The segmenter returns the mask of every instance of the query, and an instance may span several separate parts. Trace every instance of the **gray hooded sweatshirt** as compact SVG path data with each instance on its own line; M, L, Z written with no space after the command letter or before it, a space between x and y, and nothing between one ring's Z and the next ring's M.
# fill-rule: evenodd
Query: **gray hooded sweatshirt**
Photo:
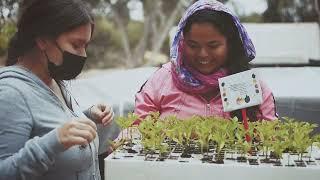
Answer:
M99 144L97 139L89 145L84 147L78 146L74 146L66 150L62 146L58 139L57 132L57 128L74 117L84 116L82 112L76 110L76 106L66 88L63 88L62 92L67 103L67 108L50 89L36 76L32 72L17 66L0 68L0 180L31 180L35 179L48 180L100 180L100 175L98 165L98 158L97 151Z

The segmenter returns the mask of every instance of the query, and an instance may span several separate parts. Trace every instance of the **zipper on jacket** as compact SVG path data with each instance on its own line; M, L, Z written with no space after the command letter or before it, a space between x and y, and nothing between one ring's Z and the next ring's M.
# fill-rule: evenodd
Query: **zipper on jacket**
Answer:
M211 110L210 105L210 103L207 103L206 106L206 115L209 116L210 114L210 108Z
M210 101L207 100L201 96L197 96L204 102L205 107L205 111L203 112L205 112L205 116L211 116L210 112L211 114L211 108Z

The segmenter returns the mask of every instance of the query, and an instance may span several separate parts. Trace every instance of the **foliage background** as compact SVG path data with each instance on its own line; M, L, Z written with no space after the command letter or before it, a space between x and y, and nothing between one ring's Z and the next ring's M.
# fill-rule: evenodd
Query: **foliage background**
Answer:
M88 61L86 65L86 69L99 68L97 69L120 67L129 68L147 65L154 65L168 60L169 48L169 41L168 34L171 28L177 24L182 14L185 10L194 0L96 0L86 0L96 18L96 27L93 38L88 50ZM240 17L243 22L255 22L259 23L268 22L320 22L320 10L319 0L265 0L267 4L267 9L261 14L254 13L249 15L239 14L235 5L234 10ZM15 26L19 12L21 0L0 0L0 65L3 65L6 58L7 47L10 39L16 31ZM142 5L143 13L143 20L135 20L135 18L130 16L130 11L134 10L136 4ZM236 4L237 1L246 1L244 0L219 0L225 3L229 3Z

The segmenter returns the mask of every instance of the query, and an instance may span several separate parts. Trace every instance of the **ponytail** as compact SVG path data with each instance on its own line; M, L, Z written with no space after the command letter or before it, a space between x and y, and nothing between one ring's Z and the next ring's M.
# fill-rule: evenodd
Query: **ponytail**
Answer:
M18 60L19 54L20 56L19 50L20 48L18 47L19 43L18 36L16 32L15 34L11 39L9 43L8 50L8 54L7 59L5 64L6 66L10 66L16 64Z

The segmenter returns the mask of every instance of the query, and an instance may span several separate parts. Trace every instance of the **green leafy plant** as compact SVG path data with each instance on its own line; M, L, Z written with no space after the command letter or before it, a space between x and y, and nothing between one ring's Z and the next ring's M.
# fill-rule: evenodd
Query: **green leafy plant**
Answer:
M261 140L260 141L259 145L260 144L262 148L263 153L265 156L265 161L268 162L269 160L268 153L270 149L274 142L274 136L276 132L276 127L277 127L279 123L280 122L276 120L274 121L260 121L255 125L257 139Z
M139 118L138 117L136 114L132 113L128 113L127 117L119 117L115 120L116 124L120 127L121 131L121 139L118 139L117 142L113 142L114 146L112 147L117 148L120 146L124 144L128 144L129 146L133 146L132 139L132 130L131 128L134 122L135 121ZM126 136L125 137L124 132L126 132Z
M165 132L168 138L169 138L175 142L181 145L183 145L184 140L183 137L182 121L177 119L176 117L170 117L170 121L167 121L170 123L167 123L167 131Z
M133 125L134 121L135 121L139 118L138 117L137 115L133 113L129 113L127 117L118 117L115 122L116 122L116 124L122 129L120 130L124 130L127 129ZM128 129L127 133L131 132ZM122 135L122 139L124 137L123 133Z
M141 142L144 147L144 149L152 149L153 145L152 140L152 134L151 134L153 129L154 123L150 116L147 116L140 124L138 127L138 129L141 135Z
M210 135L210 139L214 141L216 144L216 160L218 163L222 163L223 161L224 156L221 154L220 153L221 151L224 147L227 141L228 134L228 130L230 122L220 118L214 118L215 123L213 125L212 130Z
M288 131L282 123L280 123L280 121L276 120L278 121L275 125L275 132L274 132L272 140L273 140L272 144L271 144L270 148L273 152L275 156L277 161L279 161L282 157L284 152L288 147L289 135Z
M290 153L298 153L299 155L299 160L302 161L302 159L304 152L306 152L308 147L312 146L314 139L311 137L311 133L317 125L316 124L312 124L305 122L302 121L298 121L292 118L285 117L284 120L284 125L283 123L284 128L288 130L288 141L284 141L287 146L287 151ZM289 153L288 160L288 166L289 164L290 155Z
M211 161L212 157L209 154L209 142L211 147L213 141L215 148L215 157L216 163L220 163L224 161L224 147L228 148L233 152L238 152L242 160L246 160L254 148L264 152L266 162L275 162L270 160L272 156L267 156L272 153L278 162L282 157L284 152L299 154L300 162L305 152L311 147L311 154L313 145L320 147L320 135L311 135L317 125L295 120L291 118L284 118L283 123L279 120L271 121L267 121L249 122L249 128L247 131L243 125L237 118L227 119L215 117L205 117L195 116L182 120L172 115L161 120L159 112L155 112L146 117L137 128L141 136L141 143L146 153L152 156L155 152L159 152L160 157L165 157L168 152L174 148L184 147L182 154L191 155L189 149L198 147L199 144L203 157L202 161ZM133 122L139 117L131 113L126 117L121 117L116 120L121 129L131 129ZM246 135L251 137L250 141L245 140ZM118 143L124 143L127 139L122 139ZM290 154L288 157L288 165L290 165Z
M225 143L226 148L228 148L232 156L231 158L232 160L234 159L233 156L234 153L236 148L236 139L237 141L235 134L237 129L239 125L238 119L239 118L235 117L233 118L229 121L228 126L226 130L226 145Z
M164 121L155 120L153 116L148 116L145 120L141 122L138 128L142 136L142 140L141 141L145 148L146 149L151 150L152 153L159 149L160 155L165 155L168 150L168 145L164 143L164 141L166 137L166 125Z
M198 137L197 141L200 145L201 153L204 154L204 150L205 148L207 153L209 150L209 142L211 137L210 135L212 131L213 123L212 119L207 117L205 117L198 122L195 127L196 131L197 139Z
M254 128L254 123L249 122L249 127L247 131L242 124L239 125L237 129L235 134L236 138L236 146L239 150L239 154L240 153L242 158L245 159L246 159L246 154L251 150L252 144L252 140L253 138L249 141L246 140L245 136L248 135L251 137L253 137L253 133L255 126Z
M298 124L295 130L293 138L293 144L295 148L300 155L300 161L302 161L303 153L306 152L308 147L312 146L313 142L312 138L310 135L310 134L314 129L316 126L315 124L311 124L306 122L300 122L296 123Z
M193 138L193 135L195 131L195 126L197 119L198 118L194 116L190 118L185 120L181 121L181 126L180 128L182 132L183 142L183 152L181 156L183 157L187 157L191 156L190 151L191 151L191 147L190 144Z
M319 149L320 147L320 134L316 135L315 135L311 138L313 138L313 145L316 145Z

